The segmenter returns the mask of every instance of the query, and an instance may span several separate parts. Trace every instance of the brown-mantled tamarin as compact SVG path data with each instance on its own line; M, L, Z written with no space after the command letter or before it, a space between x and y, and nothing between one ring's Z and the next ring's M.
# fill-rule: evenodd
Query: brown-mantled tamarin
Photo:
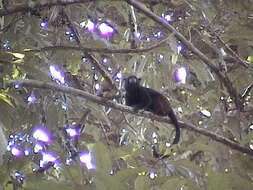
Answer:
M124 87L126 91L125 99L126 101L126 105L130 106L137 110L141 109L152 112L153 113L160 116L168 116L171 120L175 127L175 137L173 141L173 144L177 144L179 142L180 138L180 128L178 122L178 121L174 112L170 105L170 104L167 98L159 92L152 89L141 86L140 81L141 79L136 77L132 75L124 79L125 85L124 83Z

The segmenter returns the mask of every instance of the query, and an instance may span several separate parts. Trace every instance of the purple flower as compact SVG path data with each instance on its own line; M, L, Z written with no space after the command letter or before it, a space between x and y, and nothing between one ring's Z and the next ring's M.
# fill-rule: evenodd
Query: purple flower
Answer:
M98 27L98 29L101 35L105 37L109 37L112 36L114 32L114 28L108 24L106 23L101 23Z
M42 125L38 125L40 126L35 127L35 129L34 129L32 134L33 138L39 141L46 143L51 143L52 141L52 135L50 131L45 127Z
M90 152L86 153L88 152L83 152L81 153L80 153L79 157L81 162L85 164L88 170L89 169L95 169L95 166L92 164L91 159L92 161L91 154Z
M80 134L80 126L75 124L74 125L70 125L65 128L66 133L70 136L69 137L73 138L79 136Z
M30 97L29 95L27 99L28 103L29 104L34 104L35 103L37 99L33 92L30 94Z
M12 155L16 157L22 157L24 154L23 150L20 148L22 147L15 146L11 147L11 151L10 149Z
M95 24L90 20L88 20L86 26L87 30L91 32L93 32L95 29Z
M44 144L39 142L38 142L34 145L33 149L34 153L38 153L42 151L44 148Z
M60 69L53 65L50 65L49 69L50 71L51 77L52 77L54 81L55 79L58 83L63 84L65 83L64 75L62 71L60 71Z
M48 20L47 19L43 19L40 24L40 27L43 29L47 29L48 27Z
M50 168L51 167L59 164L60 163L59 158L60 157L53 152L43 152L42 155L42 159L40 161L40 166L41 170L43 167L45 170Z
M180 67L176 69L174 73L174 80L179 83L185 84L186 82L187 75L187 71L185 67Z

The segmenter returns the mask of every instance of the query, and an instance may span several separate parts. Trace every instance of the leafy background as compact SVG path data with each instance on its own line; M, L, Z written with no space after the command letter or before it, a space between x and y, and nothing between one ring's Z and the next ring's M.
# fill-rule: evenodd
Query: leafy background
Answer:
M0 187L6 189L43 189L47 188L60 189L169 189L238 189L249 190L253 188L253 172L252 157L243 154L210 139L190 131L182 130L181 144L173 147L166 146L170 141L172 130L166 124L152 121L148 119L110 109L78 97L67 95L66 112L62 107L62 94L58 92L38 89L25 88L17 89L9 88L0 91L0 150L1 154ZM131 35L129 16L132 7L124 1L106 1L100 0L66 6L59 6L28 12L6 15L1 18L1 37L0 66L2 70L0 78L7 82L11 80L30 79L50 82L49 65L58 65L82 82L82 90L96 94L94 84L104 85L104 79L98 71L91 68L91 63L83 61L84 54L80 51L62 50L55 49L51 51L24 51L49 46L77 46L76 42L65 35L69 27L64 21L61 10L67 14L78 33L82 47L116 49L130 49ZM230 97L216 76L183 44L180 54L177 49L179 42L175 36L135 9L136 23L141 36L136 43L138 48L146 48L165 38L169 39L155 49L141 53L122 53L90 52L111 75L119 71L125 76L134 73L141 77L143 84L158 90L168 97L180 120L214 132L249 147L253 145L252 119L253 115L252 100L250 93L245 102L245 111L238 116ZM219 56L222 46L217 40L217 35L242 58L252 64L253 56L253 0L202 0L188 1L184 0L148 1L142 1L153 12L160 16L166 13L173 13L172 25L188 39L220 68L225 66L224 70L240 94L253 82L252 65L246 68L240 65L234 57L228 54ZM91 110L85 122L85 131L81 134L78 144L80 149L91 151L97 168L91 171L78 162L68 165L63 163L60 168L53 168L39 174L33 172L36 162L29 158L16 159L5 151L9 135L21 131L29 132L36 124L40 123L43 115L46 119L46 124L56 135L59 128L63 126L67 118L69 122L78 122L86 109ZM80 23L90 18L109 22L118 31L110 38L103 38L80 27ZM39 3L54 2L43 0L8 1L1 0L2 7L13 8L20 5L33 6ZM181 66L186 67L188 72L186 84L179 84L175 82L173 74ZM23 184L19 184L10 176L14 171L22 171L26 176ZM55 143L50 149L54 150L63 158L67 155L60 143ZM156 146L158 153L169 156L163 159L154 158L151 146L157 138ZM33 104L27 104L27 98L32 91L37 95L38 101ZM48 19L48 28L42 28L40 24L44 19ZM203 109L211 113L210 118L203 113ZM157 32L161 32L161 38L153 37ZM106 65L101 64L105 58L109 61ZM6 49L6 42L11 49ZM99 80L94 80L95 73ZM121 83L116 83L121 89ZM151 134L157 134L156 138Z

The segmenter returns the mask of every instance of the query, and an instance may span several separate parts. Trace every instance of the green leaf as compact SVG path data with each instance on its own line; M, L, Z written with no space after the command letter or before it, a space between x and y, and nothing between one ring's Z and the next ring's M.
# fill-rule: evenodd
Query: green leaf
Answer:
M15 107L13 103L14 102L13 99L12 100L10 96L9 96L4 92L0 92L0 101L2 101L6 103L12 107L14 108Z
M15 58L19 59L23 59L25 56L25 54L18 53L12 52L7 52L9 53L15 57Z
M248 55L247 61L250 61L248 62L253 63L253 55L249 56Z
M196 184L189 180L177 178L176 177L170 178L163 184L162 184L160 189L162 190L175 189L175 190L180 189L194 190L198 190L201 188L196 185Z
M25 184L24 186L24 190L43 190L47 189L56 190L70 190L74 189L74 188L72 183L68 183L65 181L57 181L55 180L42 178L36 175L27 179Z
M13 79L17 79L19 77L20 73L19 69L15 66L13 66L12 77Z
M110 153L108 147L102 143L98 142L100 143L96 143L94 147L96 160L96 166L97 170L105 174L109 174L110 169L111 171L112 163Z
M138 176L135 181L135 190L145 190L150 189L150 180L146 177L148 176Z
M210 190L215 190L220 189L224 190L239 189L248 190L252 190L252 183L245 179L233 173L219 173L211 171L208 172L207 187L208 185L207 189Z

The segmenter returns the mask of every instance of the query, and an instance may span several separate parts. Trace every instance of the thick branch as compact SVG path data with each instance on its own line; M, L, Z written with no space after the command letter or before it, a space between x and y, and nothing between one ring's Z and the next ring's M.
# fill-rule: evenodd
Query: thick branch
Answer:
M226 88L227 88L228 92L233 99L237 108L241 110L242 106L236 90L233 86L232 82L230 81L228 77L223 75L215 65L213 61L212 61L205 55L196 47L195 48L194 44L189 41L179 32L171 25L164 19L155 14L145 7L145 5L135 0L126 0L127 4L128 3L134 7L139 10L148 17L155 21L157 23L161 25L168 30L174 34L177 38L179 40L184 44L186 45L189 50L190 50L202 60L210 69L212 71L217 75Z
M19 84L20 86L36 88L53 90L54 91L61 92L75 96L78 96L86 99L101 105L105 105L121 111L129 113L148 118L162 122L171 123L171 122L169 118L160 117L149 112L140 112L136 113L132 108L119 104L117 104L112 101L108 101L104 99L81 90L70 87L65 86L61 86L53 83L48 82L44 82L33 80L20 80L16 81L11 81L7 82L7 86L15 87L15 84ZM180 121L180 127L185 129L187 130L194 131L205 136L209 137L213 140L221 143L231 148L247 154L253 156L253 150L252 150L232 141L224 137L214 133L202 128L199 128L193 125L185 123Z
M92 0L77 0L67 1L61 0L61 1L46 3L37 4L34 6L28 6L27 4L23 5L21 5L5 9L1 9L0 12L0 17L3 16L5 16L21 12L27 12L38 9L43 9L50 8L54 6L65 6L70 5L83 3L92 2Z

